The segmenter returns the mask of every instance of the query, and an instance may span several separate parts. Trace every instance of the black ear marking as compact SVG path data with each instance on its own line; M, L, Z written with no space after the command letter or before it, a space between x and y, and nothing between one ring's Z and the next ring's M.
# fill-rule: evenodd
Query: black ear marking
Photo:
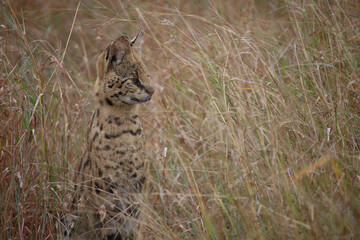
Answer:
M131 48L133 46L137 39L138 35L138 33L130 42Z
M105 60L108 61L109 60L109 56L111 44L107 47L106 51Z
M141 42L144 34L144 33L143 29L140 29L136 36L130 41L130 45L133 46L137 40L139 38Z

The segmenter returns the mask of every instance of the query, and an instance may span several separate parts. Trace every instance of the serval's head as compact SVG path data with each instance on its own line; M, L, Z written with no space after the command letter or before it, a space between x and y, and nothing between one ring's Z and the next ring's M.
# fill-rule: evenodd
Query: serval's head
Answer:
M112 106L120 106L136 104L146 102L150 100L154 90L149 84L149 75L146 68L140 59L141 53L141 47L143 40L144 33L141 29L136 37L130 41L124 34L111 43L103 53L98 57L97 64L97 74L98 74L95 88L96 96L99 98L100 102Z

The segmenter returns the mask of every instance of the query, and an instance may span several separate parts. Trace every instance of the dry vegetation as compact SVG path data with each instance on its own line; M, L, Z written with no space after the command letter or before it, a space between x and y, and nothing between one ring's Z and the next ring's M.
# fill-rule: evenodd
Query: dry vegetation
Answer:
M141 26L146 32L143 54L144 62L149 68L156 93L152 101L144 106L141 116L147 135L147 154L151 169L149 188L143 202L145 231L148 239L360 239L360 233L360 3L356 0L295 0L273 1L260 0L136 1L7 1L1 2L0 39L0 155L0 239L56 239L58 234L63 231L61 221L68 208L67 202L73 191L69 182L85 148L86 124L92 111L92 89L95 77L95 59L111 40L121 33L134 35Z

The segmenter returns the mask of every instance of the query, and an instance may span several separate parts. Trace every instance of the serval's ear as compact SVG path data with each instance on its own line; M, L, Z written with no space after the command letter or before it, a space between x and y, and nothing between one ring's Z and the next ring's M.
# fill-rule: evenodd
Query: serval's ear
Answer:
M105 53L103 53L98 57L97 62L97 66L96 64L97 71L97 75L99 80L102 80L104 76L105 68Z
M139 56L140 58L141 56L141 50L143 42L144 33L143 29L140 29L137 35L132 39L130 43L132 47L134 47L135 50Z
M109 45L106 51L105 59L107 63L107 65L110 65L114 63L118 65L119 64L120 64L125 56L126 55L130 52L130 44L129 40L126 35L125 37L124 35L118 38Z

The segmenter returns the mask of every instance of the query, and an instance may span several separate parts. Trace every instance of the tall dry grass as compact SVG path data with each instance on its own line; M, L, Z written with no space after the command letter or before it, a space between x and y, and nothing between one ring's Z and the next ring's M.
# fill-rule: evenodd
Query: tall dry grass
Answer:
M92 89L95 77L95 59L111 40L121 33L132 35L141 27L146 31L146 37L143 52L144 63L148 66L156 93L152 101L142 107L141 117L147 136L147 157L150 164L149 186L143 201L143 225L147 239L356 239L360 237L360 176L359 172L360 158L360 3L354 0L220 1L211 0L187 1L90 1L4 1L1 6L0 42L1 46L0 110L1 146L0 179L1 239L55 239L64 230L60 220L68 210L68 200L72 194L71 182L73 171L85 149L86 124L92 110Z

